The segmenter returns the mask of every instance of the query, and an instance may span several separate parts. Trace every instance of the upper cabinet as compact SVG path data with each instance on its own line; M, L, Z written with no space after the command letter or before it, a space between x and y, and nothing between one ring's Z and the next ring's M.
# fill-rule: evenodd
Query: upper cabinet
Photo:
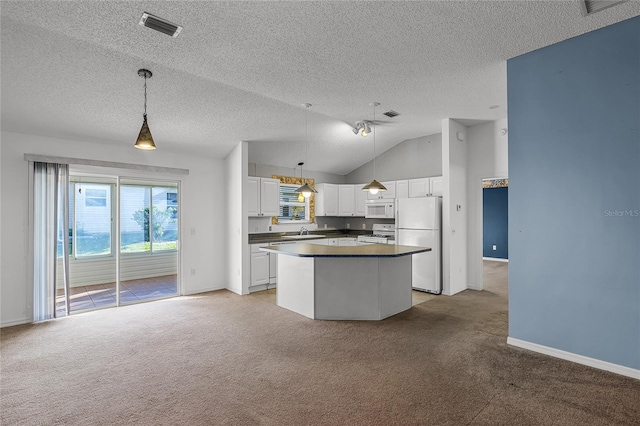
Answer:
M443 180L441 176L436 177L413 179L409 180L408 196L411 197L440 196L442 196L442 186Z
M338 216L355 216L355 203L356 199L355 192L355 185L338 185Z
M430 178L430 187L431 191L430 191L432 196L443 196L443 177L441 176L437 176L439 177L434 177Z
M371 200L382 199L396 199L396 181L386 181L381 183L387 188L387 191L381 191L375 194L368 193L367 199Z
M399 180L397 181L396 182L396 198L408 198L409 196L409 181L407 180Z
M359 185L355 185L355 216L360 217L365 217L365 206L368 192L362 190L363 184Z
M315 211L317 216L364 217L366 200L388 199L433 196L442 196L442 176L437 177L381 182L388 190L374 194L362 190L363 184L331 184L325 183L317 184L316 204Z
M430 178L420 178L418 179L413 179L409 180L409 197L424 197L430 195Z
M248 216L278 216L279 212L279 191L280 183L277 179L254 177L248 177L246 190L247 196L247 204Z
M316 187L317 193L315 197L315 216L338 216L338 185L334 184L322 183L324 184L317 184Z

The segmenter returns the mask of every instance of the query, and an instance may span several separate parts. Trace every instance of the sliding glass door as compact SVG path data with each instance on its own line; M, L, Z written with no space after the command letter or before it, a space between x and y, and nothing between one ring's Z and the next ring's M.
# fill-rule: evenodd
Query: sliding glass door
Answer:
M120 304L135 303L139 301L174 296L178 294L178 207L178 185L174 183L122 180L120 186L120 261L119 266L120 288Z
M115 212L116 178L77 176L71 176L69 184L69 221L68 225L69 243L67 248L69 255L69 313L98 308L116 306L116 252L114 243L115 227ZM63 305L62 294L60 291L57 302L58 310Z
M166 182L127 180L110 177L72 175L69 180L68 191L68 228L62 223L58 237L56 279L56 316L154 299L178 295L178 183ZM69 256L68 290L65 284L63 262L65 249ZM63 237L67 229L69 238L67 243Z

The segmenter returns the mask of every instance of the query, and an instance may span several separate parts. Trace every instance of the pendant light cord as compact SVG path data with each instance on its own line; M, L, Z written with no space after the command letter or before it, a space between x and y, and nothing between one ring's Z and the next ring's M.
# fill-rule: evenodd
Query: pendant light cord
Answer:
M144 79L144 119L146 120L147 115L146 111L147 107L147 77L145 74Z
M373 178L375 181L376 175L376 127L375 123L376 117L376 110L377 102L372 102L373 108L373 124L372 122L373 128L373 137L374 157L374 163Z
M306 108L305 115L305 163L308 163L308 111L312 104L306 103L302 105ZM307 183L303 176L302 169L302 165L301 167L301 177L303 180L303 185Z

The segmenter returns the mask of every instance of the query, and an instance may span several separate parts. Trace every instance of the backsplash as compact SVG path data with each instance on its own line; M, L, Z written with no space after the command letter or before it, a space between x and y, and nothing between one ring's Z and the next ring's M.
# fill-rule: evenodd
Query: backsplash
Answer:
M256 233L281 232L292 232L299 231L302 226L310 231L326 229L329 230L341 230L345 229L360 230L371 230L374 223L394 224L394 219L367 219L360 217L316 217L316 223L301 223L283 224L271 225L271 217L248 217L248 230L249 234Z

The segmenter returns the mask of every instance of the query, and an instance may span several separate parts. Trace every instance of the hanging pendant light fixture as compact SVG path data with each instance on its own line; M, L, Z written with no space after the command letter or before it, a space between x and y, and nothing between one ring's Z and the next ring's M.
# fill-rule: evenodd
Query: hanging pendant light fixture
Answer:
M298 199L297 197L298 202L304 202L305 198L303 193L301 192L298 193ZM300 166L301 172L301 178L300 178L302 181L302 167L304 163L299 161L298 166Z
M303 162L299 163L301 167L301 177L303 181L303 185L296 189L294 192L301 193L305 198L309 198L312 193L317 193L316 189L308 185L306 181L303 177L302 168ZM308 109L313 105L306 103L301 105L306 108L305 119L305 126L306 130L305 135L305 161L309 160L308 159Z
M373 106L373 123L372 121L373 129L372 131L373 135L373 149L374 153L373 160L373 180L367 184L362 187L362 191L368 191L372 194L376 194L380 191L386 191L387 189L386 187L375 179L376 171L376 157L375 142L376 138L375 125L375 113L376 107L380 105L377 101L369 104Z
M139 76L145 78L144 89L144 106L143 123L139 134L135 144L135 148L143 150L155 150L156 147L147 122L147 115L146 111L147 103L147 79L152 77L152 72L146 69L141 69L137 71Z

